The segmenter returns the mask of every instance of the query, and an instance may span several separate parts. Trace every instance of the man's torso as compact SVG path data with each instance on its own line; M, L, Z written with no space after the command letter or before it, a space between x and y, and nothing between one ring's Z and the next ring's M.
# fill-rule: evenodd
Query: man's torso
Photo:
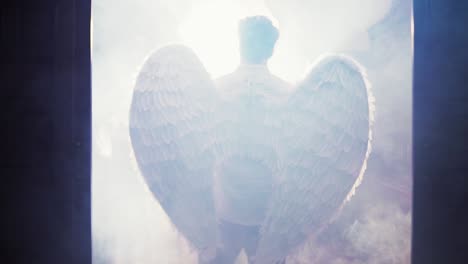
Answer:
M276 150L276 132L279 125L276 116L289 91L289 84L270 74L266 66L254 65L245 65L239 67L236 71L217 80L216 85L223 99L223 116L225 117L223 135L226 139L226 155L222 156L215 173L215 199L218 216L223 219L234 223L246 225L258 225L263 221L268 205L269 199L273 189L278 161Z

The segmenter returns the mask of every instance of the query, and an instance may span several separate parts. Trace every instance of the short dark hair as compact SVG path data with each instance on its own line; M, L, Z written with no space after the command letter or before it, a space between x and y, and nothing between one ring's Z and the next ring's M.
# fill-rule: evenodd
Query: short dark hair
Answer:
M271 20L264 16L253 16L251 17L246 17L239 22L240 51L242 59L247 62L256 64L265 62L272 56L274 47L279 35L278 29L272 24Z

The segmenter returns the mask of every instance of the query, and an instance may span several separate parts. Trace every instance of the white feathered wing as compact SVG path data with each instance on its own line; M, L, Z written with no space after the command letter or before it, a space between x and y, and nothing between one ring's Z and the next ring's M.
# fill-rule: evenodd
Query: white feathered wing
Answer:
M212 190L212 170L214 159L213 149L216 142L213 133L215 124L214 113L218 101L215 89L210 77L197 57L190 49L179 45L171 45L158 50L147 59L137 78L132 99L130 114L130 135L137 163L150 189L175 226L191 243L199 251L216 248L217 241L216 221Z
M362 177L370 151L371 131L370 127L373 115L372 97L362 68L350 58L334 55L325 57L314 66L290 97L280 117L283 129L279 131L278 141L281 164L280 183L275 187L266 218L261 228L261 236L256 257L256 264L270 264L281 260L304 243L310 237L318 234L336 215L346 200L351 196Z

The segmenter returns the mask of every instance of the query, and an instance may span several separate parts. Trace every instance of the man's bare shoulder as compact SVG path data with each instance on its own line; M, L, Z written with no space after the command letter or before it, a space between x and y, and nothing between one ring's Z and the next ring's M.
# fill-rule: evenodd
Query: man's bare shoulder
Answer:
M224 89L228 87L233 85L236 81L236 79L238 79L234 71L231 73L227 74L215 79L214 82L217 88L220 89Z
M271 83L274 84L275 88L280 91L286 93L288 93L292 91L293 87L294 86L290 83L274 75L271 75Z

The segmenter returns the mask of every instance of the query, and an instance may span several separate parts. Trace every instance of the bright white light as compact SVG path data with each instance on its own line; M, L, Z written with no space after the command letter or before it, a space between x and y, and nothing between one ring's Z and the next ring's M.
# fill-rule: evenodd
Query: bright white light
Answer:
M208 3L194 5L191 12L184 21L179 29L179 33L182 39L182 42L193 49L202 61L208 72L215 78L233 71L239 63L238 26L238 21L247 16L260 15L268 16L276 24L275 20L264 6L253 6L246 3L241 4L234 1L211 1Z
M304 70L308 65L308 61L314 61L317 56L326 52L340 52L352 50L366 50L368 45L367 28L374 23L386 13L390 6L391 0L382 0L378 3L371 0L366 0L362 6L358 0L348 1L333 1L325 3L318 1L307 2L307 10L296 9L297 13L283 14L282 20L288 23L281 26L262 0L201 0L191 2L191 11L183 20L178 32L182 42L193 49L201 60L209 73L215 78L233 71L239 63L238 30L238 21L247 16L262 15L269 17L280 31L280 37L269 65L272 73L285 80L294 83L302 79ZM270 1L270 5L278 10L281 6L274 5L279 1Z

